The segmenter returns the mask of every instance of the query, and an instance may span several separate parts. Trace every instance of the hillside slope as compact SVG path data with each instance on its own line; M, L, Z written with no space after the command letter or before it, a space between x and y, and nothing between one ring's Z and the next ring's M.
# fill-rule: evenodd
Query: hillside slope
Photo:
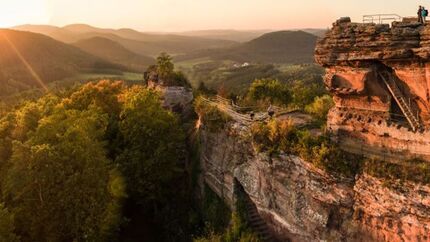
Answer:
M123 65L132 69L136 71L143 71L144 68L150 65L155 63L154 58L149 57L137 54L127 49L118 43L109 39L100 37L93 37L85 40L81 40L73 44L75 46L91 54L107 60L111 62Z
M202 58L210 58L216 60L229 60L241 62L279 63L313 63L313 54L318 36L302 31L279 31L277 32L267 33L253 40L229 48L215 49L194 52L188 55L181 56L176 58L177 61L181 61Z
M42 82L46 84L52 81L70 77L83 72L103 72L101 71L117 72L126 70L126 68L117 64L113 64L100 58L83 51L76 47L68 45L41 34L4 29L0 29L0 95L8 94L33 87L40 87ZM40 79L38 81L37 75Z
M249 61L249 60L261 62L288 63L287 62L313 62L313 54L316 43L317 37L311 34L301 31L280 31L266 34L260 37L246 43L234 49L232 55L243 61Z
M231 46L237 42L227 40L213 39L188 36L183 36L171 34L156 34L144 33L130 29L107 29L97 28L89 25L81 24L75 24L59 28L59 27L40 25L25 25L13 27L14 29L27 31L44 34L66 43L72 43L77 41L94 37L103 37L117 42L129 50L141 55L155 56L162 52L167 52L171 54L183 54L198 50L210 48L219 48Z

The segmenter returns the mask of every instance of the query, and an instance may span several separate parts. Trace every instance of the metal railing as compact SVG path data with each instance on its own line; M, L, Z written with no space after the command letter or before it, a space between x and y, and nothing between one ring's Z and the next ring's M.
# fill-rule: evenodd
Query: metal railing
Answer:
M202 101L207 104L215 106L220 110L227 114L234 120L245 125L249 125L256 121L263 121L270 118L267 112L258 112L254 113L254 117L252 119L249 112L253 110L253 107L241 107L235 104L232 100L224 98L220 96L216 96L212 98L208 98L202 97ZM295 108L288 109L272 105L272 107L275 112L275 118L280 116L285 115L294 112L299 110Z
M363 18L363 23L374 23L378 24L391 23L395 21L402 21L403 18L400 15L396 14L376 14L372 15L364 15Z

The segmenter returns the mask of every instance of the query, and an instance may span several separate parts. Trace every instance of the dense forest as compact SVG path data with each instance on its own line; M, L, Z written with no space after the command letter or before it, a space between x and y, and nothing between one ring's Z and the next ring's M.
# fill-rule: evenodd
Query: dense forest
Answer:
M139 86L127 87L120 82L103 81L85 85L78 89L57 95L48 94L34 102L27 102L4 116L0 122L0 171L1 175L0 238L5 241L111 241L120 236L122 229L132 222L127 214L127 208L133 208L133 213L140 211L149 222L151 216L168 219L170 211L166 211L167 204L181 194L176 190L178 185L175 181L183 172L181 164L186 160L184 133L175 115L161 108L158 94L152 91Z

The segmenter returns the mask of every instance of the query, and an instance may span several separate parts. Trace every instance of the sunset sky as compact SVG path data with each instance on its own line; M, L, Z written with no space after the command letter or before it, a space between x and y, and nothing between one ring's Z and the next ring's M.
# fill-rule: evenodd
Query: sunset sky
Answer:
M75 23L84 23L100 27L120 28L127 27L145 31L176 31L210 29L267 29L316 28L326 28L336 19L342 16L351 16L354 21L362 21L362 14L387 13L396 13L403 16L415 16L417 6L421 4L430 8L430 1L402 0L276 0L0 0L0 27L8 27L23 24L47 24L59 26Z

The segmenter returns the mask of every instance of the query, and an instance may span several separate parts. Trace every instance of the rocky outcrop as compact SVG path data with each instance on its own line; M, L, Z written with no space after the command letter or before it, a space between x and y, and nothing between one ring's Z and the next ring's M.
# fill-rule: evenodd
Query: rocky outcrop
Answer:
M164 87L159 87L155 88L162 93L162 95L163 107L167 108L173 111L179 112L181 113L192 108L192 102L194 98L192 90L189 88L178 86L174 86Z
M281 241L390 241L430 241L430 187L411 183L407 183L400 186L386 186L384 181L365 174L360 175L353 179L340 178L327 173L302 160L298 157L285 154L271 157L264 153L259 153L255 151L249 137L249 130L245 127L236 123L230 123L225 130L216 133L212 133L205 129L204 123L200 130L201 134L201 161L202 175L206 183L221 197L233 207L235 196L235 187L241 186L256 205L262 218L266 221L274 235Z
M418 156L430 160L430 89L430 33L430 25L424 26L414 21L394 22L390 25L367 23L351 23L350 18L342 18L333 24L333 28L327 32L325 37L319 40L315 52L315 61L326 69L325 83L329 91L333 94L336 106L332 111L328 123L328 127L338 134L340 141L349 143L358 150L362 146L368 146L373 147L381 152L393 152L400 155L392 156L398 159L405 159ZM375 125L380 126L376 130Z

